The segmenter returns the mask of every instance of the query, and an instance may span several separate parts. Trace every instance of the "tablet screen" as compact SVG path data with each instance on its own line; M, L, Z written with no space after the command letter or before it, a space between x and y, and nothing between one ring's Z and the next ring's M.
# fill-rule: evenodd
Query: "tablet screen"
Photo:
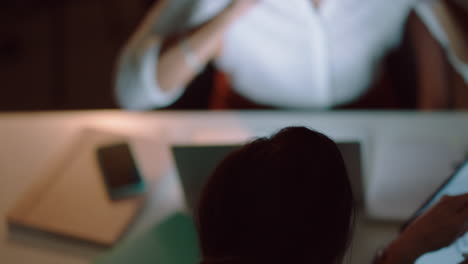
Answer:
M424 206L418 211L416 215L420 215L439 201L443 196L448 195L454 196L468 193L468 161L459 168L455 174L450 177L450 178ZM468 253L468 234L465 235L448 247L439 250L434 252L428 253L420 257L415 263L418 264L438 264L442 263L453 264L460 263L463 259L462 253Z

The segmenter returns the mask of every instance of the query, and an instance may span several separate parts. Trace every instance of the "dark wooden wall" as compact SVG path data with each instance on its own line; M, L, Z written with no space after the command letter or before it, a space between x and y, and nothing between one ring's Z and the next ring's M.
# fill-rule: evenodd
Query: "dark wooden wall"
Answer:
M0 12L0 85L2 93L0 97L0 110L45 110L103 108L116 108L113 98L112 86L112 73L118 52L154 0L73 0L51 1L14 0L2 2Z

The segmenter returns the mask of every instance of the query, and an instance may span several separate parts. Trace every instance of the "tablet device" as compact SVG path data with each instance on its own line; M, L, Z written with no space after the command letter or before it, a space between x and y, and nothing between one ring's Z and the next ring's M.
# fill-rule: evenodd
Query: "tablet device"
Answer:
M403 225L402 231L418 217L438 202L443 196L448 195L453 196L468 193L468 161L460 166L438 189L416 212L410 220ZM468 234L465 234L451 245L445 248L443 248L437 251L428 253L420 257L415 263L418 264L434 264L438 263L455 264L460 263L463 259L463 254L468 254Z

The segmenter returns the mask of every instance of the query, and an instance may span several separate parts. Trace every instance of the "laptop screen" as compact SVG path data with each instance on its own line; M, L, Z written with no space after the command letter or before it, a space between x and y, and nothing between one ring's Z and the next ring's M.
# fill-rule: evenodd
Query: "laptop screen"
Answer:
M198 202L198 198L205 182L219 163L231 152L241 147L243 145L213 145L209 146L197 145L176 145L172 147L172 151L183 190L185 196L185 200L189 210L192 211ZM350 178L354 194L359 205L363 204L362 170L361 157L361 147L359 143L355 142L338 142L337 144L343 156Z

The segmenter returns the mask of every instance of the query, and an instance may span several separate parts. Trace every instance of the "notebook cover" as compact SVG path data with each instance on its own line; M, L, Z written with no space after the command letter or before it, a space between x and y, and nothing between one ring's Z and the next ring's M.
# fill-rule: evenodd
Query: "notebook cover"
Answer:
M7 222L12 225L18 225L80 239L103 245L109 246L115 243L126 229L142 206L143 198L132 198L116 202L109 199L95 154L96 146L126 141L133 147L139 139L88 129L81 132L77 139L70 145L66 154L52 164L29 190L24 193L7 215ZM147 171L143 170L143 175L146 180L156 175L148 175ZM150 148L155 144L144 143Z

